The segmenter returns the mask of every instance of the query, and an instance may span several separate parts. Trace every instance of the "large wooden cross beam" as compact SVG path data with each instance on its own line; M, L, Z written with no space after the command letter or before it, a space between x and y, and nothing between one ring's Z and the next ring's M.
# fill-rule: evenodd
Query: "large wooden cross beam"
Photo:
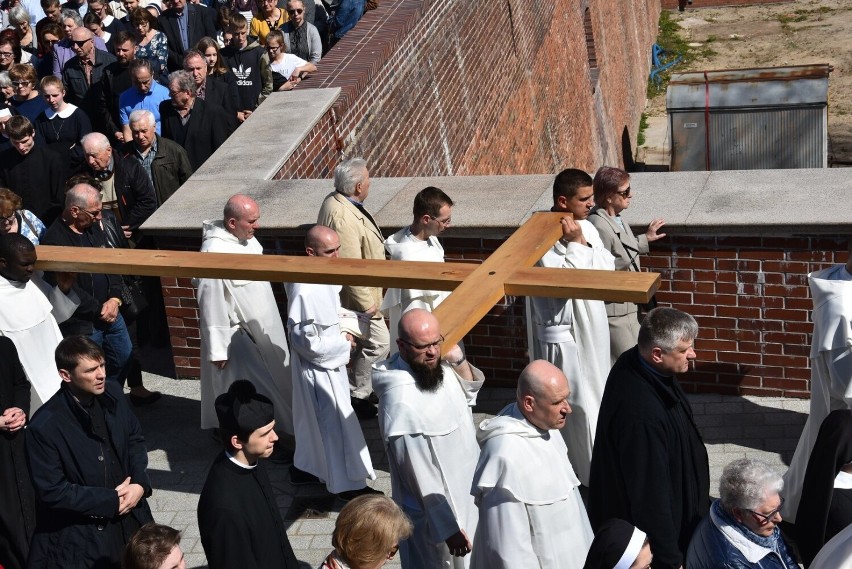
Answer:
M215 278L233 278L279 282L300 282L453 291L435 311L448 347L461 340L504 295L576 298L611 301L648 302L660 283L660 274L618 271L570 270L539 268L533 266L561 236L561 213L540 212L535 214L479 266L462 263L444 263L343 259L270 255L263 256L133 249L103 249L97 250L69 247L39 246L37 266L40 270L157 276Z

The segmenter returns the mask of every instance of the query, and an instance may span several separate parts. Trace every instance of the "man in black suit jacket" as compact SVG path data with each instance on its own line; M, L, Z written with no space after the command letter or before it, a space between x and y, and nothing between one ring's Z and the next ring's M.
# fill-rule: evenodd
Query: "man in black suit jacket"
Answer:
M115 57L107 52L96 49L94 45L92 32L83 27L78 27L71 32L72 47L77 55L68 61L65 65L62 72L62 79L66 89L65 101L78 107L86 113L92 122L93 129L103 133L108 127L102 119L103 87L102 81L106 67L116 61Z
M216 37L213 11L200 4L187 3L187 0L173 0L171 8L163 12L158 18L161 27L167 38L169 54L168 59L168 71L182 70L183 58L186 51L193 48L202 37ZM185 30L185 37L182 31Z
M185 148L194 171L198 169L224 142L231 132L229 117L223 107L197 99L195 82L191 74L185 71L177 71L169 75L170 100L161 102L159 107L162 136L173 140Z
M208 103L222 107L232 119L230 126L233 130L237 125L237 111L239 107L239 93L235 83L222 80L208 75L206 61L202 53L194 49L188 51L184 57L184 70L191 74L196 86L196 97Z

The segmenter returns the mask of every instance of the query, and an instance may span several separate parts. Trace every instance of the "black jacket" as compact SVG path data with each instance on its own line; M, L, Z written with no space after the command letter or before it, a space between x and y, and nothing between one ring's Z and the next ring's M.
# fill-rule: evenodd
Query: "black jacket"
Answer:
M179 24L179 17L175 9L167 9L157 18L160 26L167 39L168 45L168 70L173 71L183 69L183 58L185 51L182 43ZM215 12L202 5L198 5L187 2L184 9L189 11L188 16L188 42L191 50L198 42L204 36L215 38L216 34L214 20Z
M157 151L151 166L153 180L158 202L161 206L192 174L193 170L186 152L183 148L173 141L156 135L157 145ZM135 152L135 143L131 141L121 148L125 159L138 162Z
M104 70L102 81L101 98L99 112L101 121L104 125L106 135L115 143L115 132L122 131L121 122L119 116L119 98L121 94L132 86L132 80L129 71L129 66L116 61L107 66Z
M61 155L43 146L36 144L28 154L23 157L15 148L9 148L0 153L0 182L23 199L22 207L29 210L48 225L61 213L64 201L64 183L67 176L65 161Z
M138 228L157 208L157 199L153 186L141 165L136 160L124 158L120 152L113 149L114 187L118 202L119 220L122 225L128 225L134 233L134 238L138 238ZM82 171L94 177L95 173L86 165Z
M106 132L107 126L102 119L103 91L103 78L106 67L117 61L115 57L107 52L95 49L94 65L91 74L91 83L86 82L85 73L79 56L75 56L66 63L62 72L62 79L66 89L65 101L75 105L85 112L90 118L94 130L100 132Z
M236 78L230 72L220 77L208 76L205 84L206 94L204 100L206 104L214 104L223 108L226 112L231 120L231 130L237 127L237 119L236 114L239 109L240 98L236 83Z
M18 569L24 567L28 556L29 544L35 525L35 501L25 451L25 430L21 429L14 433L0 432L0 517L0 565L7 569ZM11 407L19 407L29 416L31 387L19 359L17 350L14 344L9 338L0 336L0 413Z
M140 525L153 520L146 498L152 492L147 472L147 452L141 427L125 398L120 384L107 381L105 394L97 396L103 409L110 441L101 440L93 431L89 414L74 398L65 385L36 412L27 430L27 450L39 508L37 527L31 545L29 569L116 567L116 544L112 539L113 532L103 530L111 524L121 523L117 516L119 500L102 457L114 455L121 471L146 490L144 496L129 514Z
M64 336L75 334L90 335L94 329L94 324L100 317L100 313L103 302L111 298L121 298L122 279L119 275L81 273L80 272L71 288L80 296L81 303L71 317L60 325L60 329ZM82 247L106 247L106 239L103 231L97 223L93 225L81 235L72 231L60 218L55 221L50 225L41 241L42 245L52 245ZM95 284L96 280L104 284L104 294L98 294ZM50 284L55 284L51 273L46 273L45 278Z
M178 133L181 129L185 128L185 137L183 145L193 169L197 170L225 141L231 133L230 122L225 110L221 107L196 99L188 122L185 127L181 126L181 118L172 105L170 100L164 101L159 106L162 136L174 140L179 139Z
M709 469L707 453L699 432L693 420L691 407L676 378L659 376L641 362L638 348L634 347L620 355L608 377L601 405L592 457L590 479L589 517L594 530L611 517L626 520L647 533L654 556L654 569L677 569L682 565L693 531L709 509Z
M264 461L260 460L254 469L245 469L233 463L223 452L211 466L201 493L197 511L200 536L210 569L298 569L299 564L290 545L273 490L269 480Z

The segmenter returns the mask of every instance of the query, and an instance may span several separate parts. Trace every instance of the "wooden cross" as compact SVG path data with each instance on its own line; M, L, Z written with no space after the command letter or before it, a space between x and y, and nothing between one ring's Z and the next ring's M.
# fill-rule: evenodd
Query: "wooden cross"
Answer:
M445 350L462 339L504 295L531 296L646 303L659 287L661 278L658 273L542 268L533 266L562 235L560 219L569 213L538 212L534 214L489 257L479 266L462 263L443 263L265 255L236 256L232 254L130 249L100 249L96 251L72 247L39 246L37 268L41 270L155 276L190 277L371 286L389 288L453 291L435 310L445 339Z

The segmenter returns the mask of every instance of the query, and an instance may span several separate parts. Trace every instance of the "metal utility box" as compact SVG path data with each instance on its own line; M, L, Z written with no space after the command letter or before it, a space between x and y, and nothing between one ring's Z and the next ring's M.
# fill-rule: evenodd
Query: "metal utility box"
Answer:
M827 100L829 75L832 69L828 64L799 66L696 72L673 74L668 86L666 98L671 136L671 171L686 171L809 168L827 168Z

